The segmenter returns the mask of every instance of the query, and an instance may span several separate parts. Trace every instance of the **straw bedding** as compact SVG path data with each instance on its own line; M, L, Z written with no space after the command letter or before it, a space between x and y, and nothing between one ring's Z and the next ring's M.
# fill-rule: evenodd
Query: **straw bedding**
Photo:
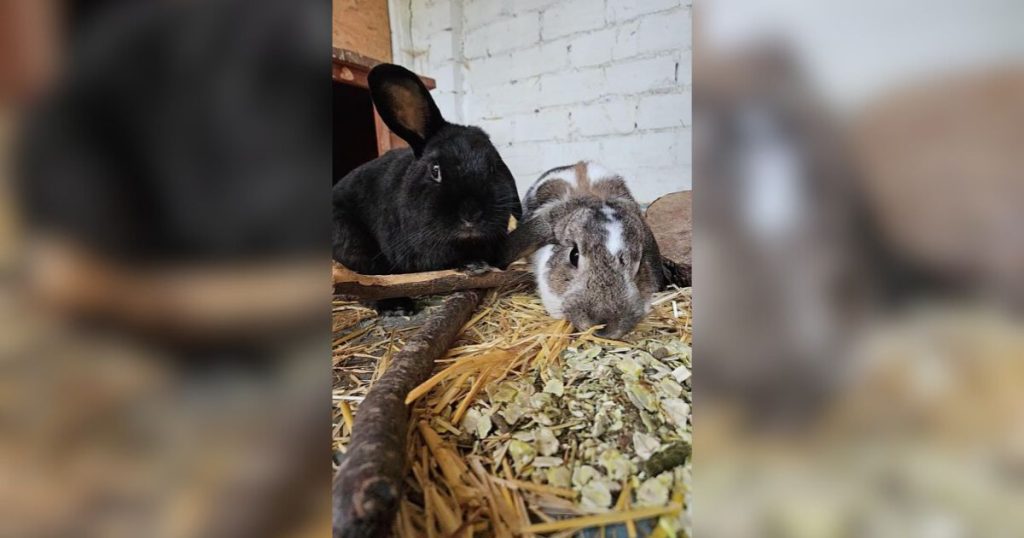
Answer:
M676 536L688 534L687 495L690 478L691 328L689 287L656 294L652 314L621 342L573 331L568 322L549 318L529 285L491 290L452 348L436 365L434 376L407 395L413 408L408 443L406 488L394 529L398 537L568 535L587 529L626 535ZM409 335L418 328L434 306L411 318L382 318L361 304L335 299L333 311L334 420L333 445L336 463L343 458L361 399Z

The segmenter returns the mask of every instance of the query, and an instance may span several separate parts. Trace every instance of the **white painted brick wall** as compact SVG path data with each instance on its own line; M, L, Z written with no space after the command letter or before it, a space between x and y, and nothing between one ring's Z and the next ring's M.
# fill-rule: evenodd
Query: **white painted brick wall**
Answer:
M621 135L630 133L636 130L637 124L637 110L635 97L610 99L584 107L580 107L573 115L573 124L575 132L578 136L585 137L608 135Z
M464 41L464 56L468 59L478 58L487 55L493 55L514 49L532 46L539 41L541 24L539 14L528 12L517 16L507 17L500 17L492 22L485 24L467 32Z
M518 181L521 195L544 170L584 159L596 160L624 175L637 198L648 202L665 193L691 187L692 9L687 0L391 0L391 10L401 10L395 43L407 44L394 57L438 81L434 94L445 117L485 128Z
M567 0L556 4L542 11L542 38L547 40L579 32L599 29L605 26L605 10L603 1L587 0Z
M681 92L680 93L647 95L639 98L639 102L636 114L636 122L650 129L673 128L684 128L692 123L692 117L691 98L689 93Z
M660 11L671 9L681 4L676 0L607 0L607 16L610 21L623 21L632 19L638 16Z

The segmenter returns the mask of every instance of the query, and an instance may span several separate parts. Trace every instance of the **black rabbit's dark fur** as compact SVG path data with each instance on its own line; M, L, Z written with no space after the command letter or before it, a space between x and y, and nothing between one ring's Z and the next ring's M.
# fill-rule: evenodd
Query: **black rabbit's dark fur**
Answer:
M385 64L371 71L370 84L374 102L387 125L408 142L412 148L394 150L350 172L335 184L333 192L334 222L333 257L351 269L364 274L390 274L456 268L481 262L499 266L510 215L522 216L514 178L485 132L476 127L451 124L444 121L420 80L403 68ZM432 166L439 166L441 181L432 180ZM412 100L395 105L398 99Z

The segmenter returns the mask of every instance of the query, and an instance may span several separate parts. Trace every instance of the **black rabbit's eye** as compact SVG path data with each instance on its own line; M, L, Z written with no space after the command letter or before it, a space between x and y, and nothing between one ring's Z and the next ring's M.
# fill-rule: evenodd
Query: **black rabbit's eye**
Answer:
M431 178L436 182L441 183L442 177L440 166L437 164L433 164L430 169Z
M574 267L578 267L579 258L579 254L578 247L574 245L570 252L570 262Z

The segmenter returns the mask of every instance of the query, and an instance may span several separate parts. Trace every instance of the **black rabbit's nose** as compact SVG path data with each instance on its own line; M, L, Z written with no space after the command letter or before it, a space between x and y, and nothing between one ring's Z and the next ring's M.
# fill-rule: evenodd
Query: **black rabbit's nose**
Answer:
M474 224L479 222L483 215L483 211L477 207L471 207L463 206L460 210L459 216L464 224Z

